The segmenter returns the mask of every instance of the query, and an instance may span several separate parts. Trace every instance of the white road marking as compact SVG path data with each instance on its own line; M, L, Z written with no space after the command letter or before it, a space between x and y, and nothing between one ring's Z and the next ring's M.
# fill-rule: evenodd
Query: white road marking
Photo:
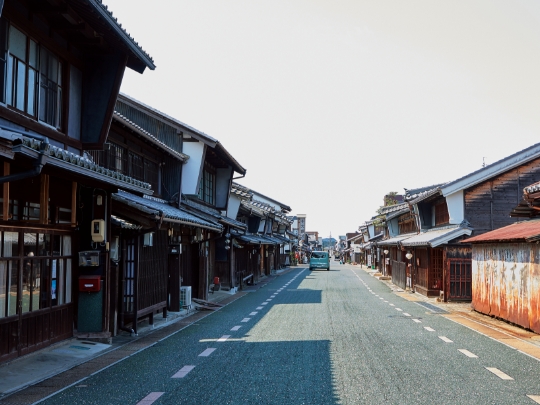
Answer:
M163 392L152 392L144 398L139 402L135 405L150 405L154 402L161 396L165 393Z
M253 316L258 314L258 312L252 312L248 315Z
M235 326L230 330L233 331L237 331L242 327L240 326Z
M221 338L217 339L217 342L224 342L232 335L223 335ZM248 319L250 318L245 318Z
M391 306L395 306L395 304L390 303L389 305Z
M388 303L388 301L386 300L383 301L386 303Z
M528 397L537 403L540 404L540 395L527 395L527 397Z
M241 322L246 322L250 321L251 318L244 318L244 320L243 318Z
M263 303L260 304L262 305L267 305L268 303L267 302L263 302Z
M412 319L413 321L417 323L421 323L421 320L417 319Z
M263 308L264 307L260 306L255 309L259 310L262 310Z
M268 299L265 301L269 302L273 300L272 299Z
M503 380L515 380L500 370L496 368L490 367L486 367L487 370L493 373Z
M207 349L200 354L199 353L199 357L208 357L212 352L216 350L215 348L209 348Z
M453 343L453 341L448 338L444 336L439 336L440 339L447 343Z
M191 371L196 367L191 365L189 366L185 366L170 378L183 378Z
M465 349L458 349L458 351L462 353L468 357L473 358L478 358L478 356L471 352Z
M424 327L424 329L430 332L435 332L435 330L430 327Z
M379 297L380 300L384 300L384 298L383 297Z
M404 311L400 308L394 308L398 311Z
M409 314L404 312L403 315L408 317L412 315Z

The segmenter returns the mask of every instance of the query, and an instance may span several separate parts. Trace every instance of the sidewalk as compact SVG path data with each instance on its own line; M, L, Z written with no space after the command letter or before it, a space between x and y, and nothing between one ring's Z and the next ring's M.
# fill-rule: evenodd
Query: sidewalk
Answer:
M167 318L163 318L161 314L154 315L154 324L150 326L147 319L138 323L138 335L122 331L112 339L112 344L105 344L82 339L73 338L66 340L42 350L0 365L0 404L31 404L81 380L92 373L117 362L192 324L214 312L206 310L196 310L194 304L191 309L178 312L167 312ZM248 293L256 291L278 276L297 268L289 267L263 278L255 285L250 285L240 291L219 290L208 294L208 301L225 305L232 302Z

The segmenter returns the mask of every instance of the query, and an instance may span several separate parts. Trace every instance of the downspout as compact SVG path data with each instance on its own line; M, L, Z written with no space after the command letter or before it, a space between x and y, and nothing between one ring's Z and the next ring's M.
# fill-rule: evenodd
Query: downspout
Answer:
M41 172L43 167L46 163L47 158L46 154L49 148L49 142L48 138L44 137L38 137L42 139L41 140L39 152L39 156L34 163L34 168L25 172L13 174L1 177L0 178L0 184L8 182L13 182L21 180L32 177L38 176Z

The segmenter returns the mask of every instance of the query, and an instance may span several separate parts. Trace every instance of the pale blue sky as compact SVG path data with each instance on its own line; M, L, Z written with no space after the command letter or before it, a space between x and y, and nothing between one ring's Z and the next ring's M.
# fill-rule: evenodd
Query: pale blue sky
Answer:
M453 180L480 168L484 159L488 164L540 141L540 1L447 1L275 0L266 2L231 0L103 0L126 29L153 58L158 68L140 75L128 70L125 76L122 91L220 140L229 151L248 171L241 183L292 207L294 212L307 214L307 229L328 236L352 232L375 213L386 193Z

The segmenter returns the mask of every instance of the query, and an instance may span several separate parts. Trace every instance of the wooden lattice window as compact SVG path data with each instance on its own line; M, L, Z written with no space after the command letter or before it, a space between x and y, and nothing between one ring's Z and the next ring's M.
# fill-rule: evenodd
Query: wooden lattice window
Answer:
M435 248L431 250L431 266L429 272L429 278L430 288L434 288L436 285L440 288L442 284L443 268L443 250Z
M400 219L398 223L399 229L399 233L402 234L414 232L416 231L416 227L414 215L410 214L408 214Z
M435 214L435 226L443 225L449 223L449 216L448 209L446 201L442 201L434 206Z

